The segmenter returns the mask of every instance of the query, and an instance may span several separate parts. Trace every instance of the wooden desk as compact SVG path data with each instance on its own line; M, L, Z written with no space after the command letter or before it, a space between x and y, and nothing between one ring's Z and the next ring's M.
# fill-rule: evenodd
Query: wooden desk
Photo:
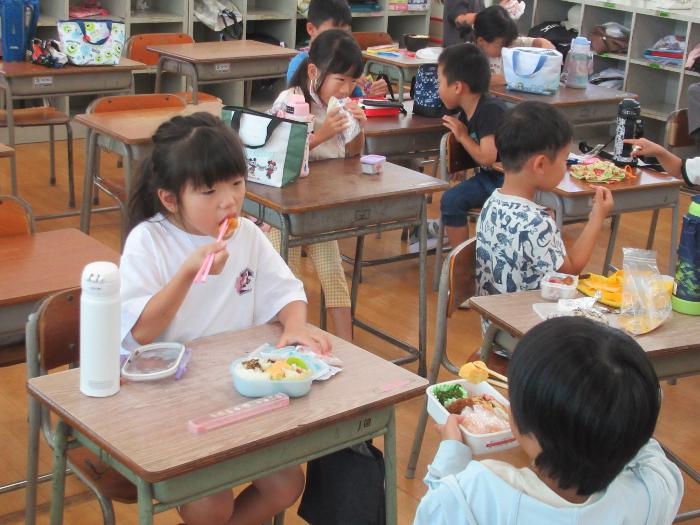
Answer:
M109 138L121 145L123 156L123 165L126 194L129 194L133 177L132 168L134 162L150 153L152 145L152 136L160 125L176 115L205 111L219 117L222 105L218 102L209 102L196 105L190 105L184 110L169 108L163 108L82 114L76 116L75 121L87 127L83 196L80 214L81 214L80 229L89 234L89 222L93 179L99 172L98 142L101 137Z
M619 215L626 212L672 208L671 233L669 259L669 272L675 269L678 227L680 190L683 181L666 174L639 168L636 170L637 178L623 181L619 183L607 185L613 194L614 206L612 213L612 228L602 273L607 273L612 255L619 226ZM553 192L540 192L536 198L537 202L555 211L557 225L560 229L564 222L586 220L592 206L592 198L595 193L594 185L575 179L567 172L564 178ZM646 248L651 250L657 221L653 220Z
M427 233L426 200L428 195L437 191L443 191L449 186L444 181L386 162L382 173L375 176L362 174L358 158L312 162L310 175L282 188L276 188L248 182L243 210L279 229L281 233L281 255L286 261L289 247L349 237L358 237L355 257L351 295L353 324L398 346L412 355L394 362L403 363L419 359L418 374L426 376L426 303L425 278ZM420 225L419 340L417 348L393 337L355 318L356 303L363 252L364 235L381 231L398 229Z
M281 333L280 325L264 325L239 332L231 332L201 339L189 344L193 351L187 372L180 381L168 380L151 383L125 383L117 395L106 398L89 398L79 393L79 370L71 370L33 379L28 382L28 392L60 417L56 432L51 524L59 524L63 512L66 436L70 433L81 443L93 450L138 486L140 525L151 525L154 513L175 507L179 504L238 485L288 466L295 465L380 435L384 435L387 525L396 525L396 458L394 404L423 394L427 381L332 335L334 352L344 362L344 371L327 381L315 383L307 396L293 400L287 407L199 435L188 433L187 420L245 401L233 388L228 364L264 343L276 341Z
M509 90L504 86L491 87L490 93L513 105L526 101L536 101L548 103L556 107L564 113L573 126L589 126L603 124L607 125L615 122L619 102L625 98L638 98L635 94L589 84L586 89L569 88L562 85L554 96L547 96Z
M99 260L119 263L119 254L107 246L75 229L64 229L28 235L0 237L0 308L0 339L4 342L22 340L27 317L35 308L36 302L53 293L80 285L82 270L86 264Z
M422 59L415 57L410 57L404 54L395 57L381 56L363 51L362 54L365 60L364 75L374 71L388 74L391 72L395 72L398 79L398 98L399 102L403 102L404 90L405 83L414 77L419 66L426 64L436 64L438 60L432 60Z
M438 155L441 137L449 131L443 126L441 118L432 118L413 114L413 101L404 101L404 106L407 111L406 115L379 117L368 117L365 126L365 153L374 153L384 155L388 157L424 157L428 155Z
M674 312L668 321L652 332L634 338L646 352L660 378L669 378L700 373L700 318ZM532 304L546 302L541 298L540 291L528 291L508 294L485 296L476 296L470 299L470 304L479 314L518 339L543 320L532 310Z
M8 134L8 146L15 148L15 128L12 108L15 100L77 95L102 95L128 92L132 91L133 70L146 69L146 65L122 57L118 65L110 66L78 66L70 65L57 69L48 68L28 62L0 62L0 89L4 89L6 100ZM12 194L17 196L16 160L11 156L10 163L11 187Z
M167 72L186 76L190 79L193 95L193 103L197 105L199 85L225 82L236 80L250 80L264 78L285 77L290 59L297 54L296 50L250 40L209 42L147 46L149 50L160 55L156 73L155 92L160 92L163 72Z

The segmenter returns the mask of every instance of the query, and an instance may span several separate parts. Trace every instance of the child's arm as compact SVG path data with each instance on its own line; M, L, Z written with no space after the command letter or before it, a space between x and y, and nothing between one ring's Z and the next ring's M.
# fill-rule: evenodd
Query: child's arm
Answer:
M200 267L209 253L215 253L215 255L210 274L215 275L222 271L228 257L228 253L225 242L216 242L201 247L191 254L175 275L160 291L153 295L143 309L138 319L131 330L131 336L137 343L144 345L153 342L168 326L176 315L186 296Z
M638 139L627 139L623 142L636 146L639 148L632 151L632 156L653 156L657 158L667 172L674 177L681 178L682 164L682 159L668 151L660 145L644 138Z
M603 224L604 219L608 216L612 209L614 204L612 195L609 189L599 186L595 187L596 192L591 212L587 223L582 232L574 244L565 257L563 265L558 270L559 272L576 275L582 271L589 260Z
M443 118L443 123L455 136L465 149L476 162L484 166L489 166L496 162L497 158L497 151L495 143L495 135L492 134L482 137L478 143L470 137L466 126L456 117L445 115Z
M330 353L331 349L331 344L328 338L323 332L311 328L307 323L307 306L305 302L301 301L292 301L283 307L278 314L278 318L284 328L284 330L277 345L279 348L290 345L299 344L307 346L317 353L326 354Z

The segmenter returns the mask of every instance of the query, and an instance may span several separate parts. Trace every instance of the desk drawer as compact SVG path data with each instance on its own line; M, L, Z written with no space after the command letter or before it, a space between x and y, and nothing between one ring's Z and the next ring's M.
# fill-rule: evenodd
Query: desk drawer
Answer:
M434 132L393 135L365 136L365 148L368 153L390 156L405 155L410 153L423 152L430 152L437 154L439 150L441 137L445 133L444 129Z
M266 58L264 59L230 62L212 63L200 64L196 65L198 75L200 81L206 81L238 79L272 78L286 75L289 60L284 58Z
M48 67L46 75L30 77L15 77L10 80L14 97L32 96L37 97L56 95L99 94L123 91L130 91L132 83L132 71L111 71L107 69L100 73L54 75Z

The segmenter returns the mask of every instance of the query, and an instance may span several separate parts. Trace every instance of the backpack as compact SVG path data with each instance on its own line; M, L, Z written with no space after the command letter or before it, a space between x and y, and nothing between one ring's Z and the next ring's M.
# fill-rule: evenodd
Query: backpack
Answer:
M413 114L429 117L442 117L445 113L445 107L439 96L438 69L437 64L424 64L419 66L416 75L412 80L410 94L414 101L413 108Z
M571 40L578 36L578 32L574 29L568 30L558 21L547 21L532 27L528 33L528 37L539 38L544 38L550 41L562 55L564 60L571 46Z

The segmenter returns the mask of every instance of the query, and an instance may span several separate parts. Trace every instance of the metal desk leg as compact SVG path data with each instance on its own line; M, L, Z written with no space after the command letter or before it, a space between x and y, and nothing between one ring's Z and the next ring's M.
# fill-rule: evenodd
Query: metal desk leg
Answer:
M356 251L354 260L354 264L352 276L351 295L351 318L354 324L357 304L357 298L361 276L362 263L364 244L364 236L358 236L356 239Z
M137 481L139 520L139 525L153 525L153 497L151 484L138 477Z
M679 201L677 200L672 208L671 232L669 262L668 274L673 275L675 271L677 259L677 248L679 213Z
M8 134L8 144L11 148L16 149L15 138L15 131L13 111L13 95L9 82L5 84L6 104L6 114ZM14 197L18 195L18 189L16 163L16 151L14 155L10 156L9 160L10 166L10 171L11 193Z
M418 362L418 375L425 378L427 373L426 356L427 337L426 336L427 314L426 280L427 238L427 197L424 196L421 208L421 219L419 237L420 260L419 269L419 323Z
M610 236L607 248L603 266L602 271L602 275L607 276L609 269L619 227L620 219L620 215L613 215L611 218L611 229Z
M395 408L391 406L389 420L387 426L387 431L384 437L385 482L385 503L386 525L396 525L397 521L397 486L396 463L396 439L395 416Z
M650 250L652 249L656 231L660 209L655 209L652 216L647 242L646 249Z
M65 477L66 459L67 437L69 429L68 425L60 419L57 423L54 436L53 461L53 471L52 494L50 510L50 525L62 525L64 500L65 494Z
M84 172L83 190L80 220L80 230L89 235L92 194L93 196L93 182L97 144L98 133L88 129L86 140L86 156Z
M280 226L280 255L285 262L288 263L289 239L289 230L288 217L284 215L281 215Z
M161 55L159 58L156 71L155 85L154 92L159 93L161 92L162 84L163 65L167 58Z

